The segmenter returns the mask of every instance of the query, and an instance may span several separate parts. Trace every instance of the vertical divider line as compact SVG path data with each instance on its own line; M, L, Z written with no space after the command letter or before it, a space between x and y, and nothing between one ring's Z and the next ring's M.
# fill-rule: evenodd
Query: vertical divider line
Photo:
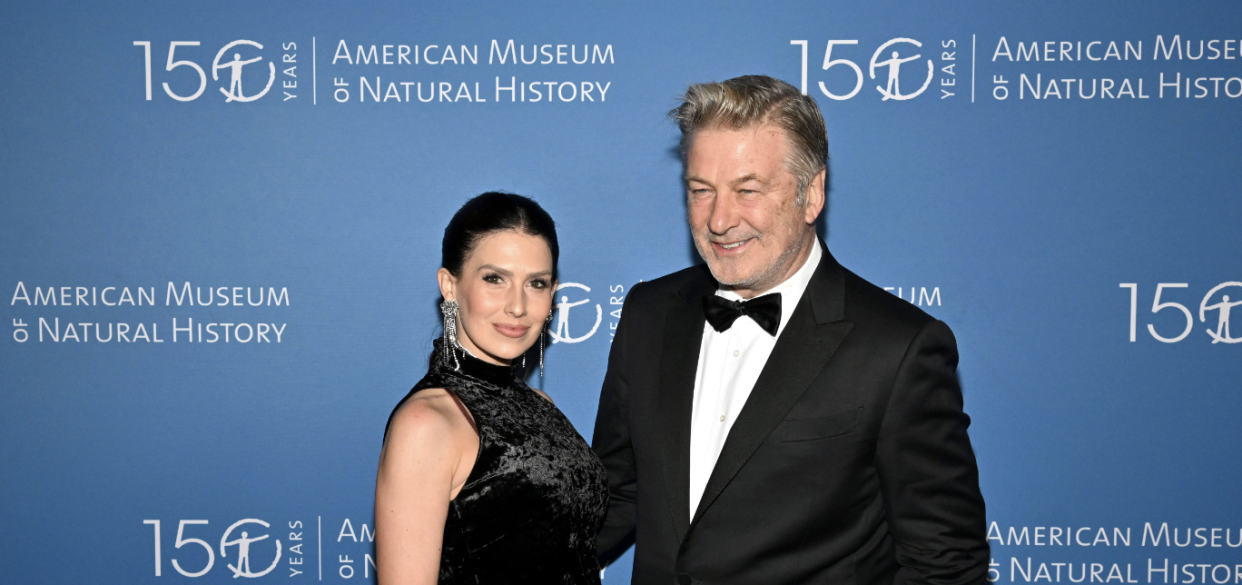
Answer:
M972 73L971 77L972 91L972 103L975 103L975 87L976 51L976 35L972 33Z
M317 105L317 63L316 38L312 36L312 93L313 105Z
M318 535L317 539L318 549L318 564L319 580L322 581L322 516L318 516Z

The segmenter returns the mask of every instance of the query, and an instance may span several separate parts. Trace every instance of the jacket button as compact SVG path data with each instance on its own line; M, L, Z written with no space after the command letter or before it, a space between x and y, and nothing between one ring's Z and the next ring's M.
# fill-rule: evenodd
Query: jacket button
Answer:
M685 573L680 573L676 578L676 585L692 585L692 578L689 574Z

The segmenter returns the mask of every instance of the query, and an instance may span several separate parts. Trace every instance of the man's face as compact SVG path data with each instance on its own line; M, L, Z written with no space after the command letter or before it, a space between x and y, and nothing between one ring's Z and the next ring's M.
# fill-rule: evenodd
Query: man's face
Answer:
M695 245L717 280L746 299L761 294L791 276L805 260L814 244L814 223L823 206L824 172L820 172L808 187L804 205L797 205L797 178L786 167L788 143L783 130L773 125L764 124L739 130L719 129L700 130L692 136L686 159L686 181L688 196L688 218Z

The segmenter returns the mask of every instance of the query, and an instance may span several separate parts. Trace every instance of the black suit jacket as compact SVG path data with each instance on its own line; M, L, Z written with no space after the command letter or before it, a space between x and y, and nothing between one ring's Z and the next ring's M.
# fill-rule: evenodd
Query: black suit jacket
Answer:
M824 248L823 258L794 312L730 432L693 518L689 514L689 446L693 390L704 322L701 297L715 293L716 283L705 266L697 266L631 288L613 341L593 439L593 447L608 470L611 502L598 542L602 562L611 562L636 540L633 583L642 584L975 583L984 584L989 560L984 509L956 372L956 342L948 326L841 267Z

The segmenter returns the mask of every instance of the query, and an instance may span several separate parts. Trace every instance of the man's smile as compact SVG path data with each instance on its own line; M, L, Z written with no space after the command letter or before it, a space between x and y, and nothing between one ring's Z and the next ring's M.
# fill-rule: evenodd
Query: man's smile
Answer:
M739 254L747 248L754 238L748 238L743 240L734 242L713 242L711 243L717 254L728 255L735 255Z

